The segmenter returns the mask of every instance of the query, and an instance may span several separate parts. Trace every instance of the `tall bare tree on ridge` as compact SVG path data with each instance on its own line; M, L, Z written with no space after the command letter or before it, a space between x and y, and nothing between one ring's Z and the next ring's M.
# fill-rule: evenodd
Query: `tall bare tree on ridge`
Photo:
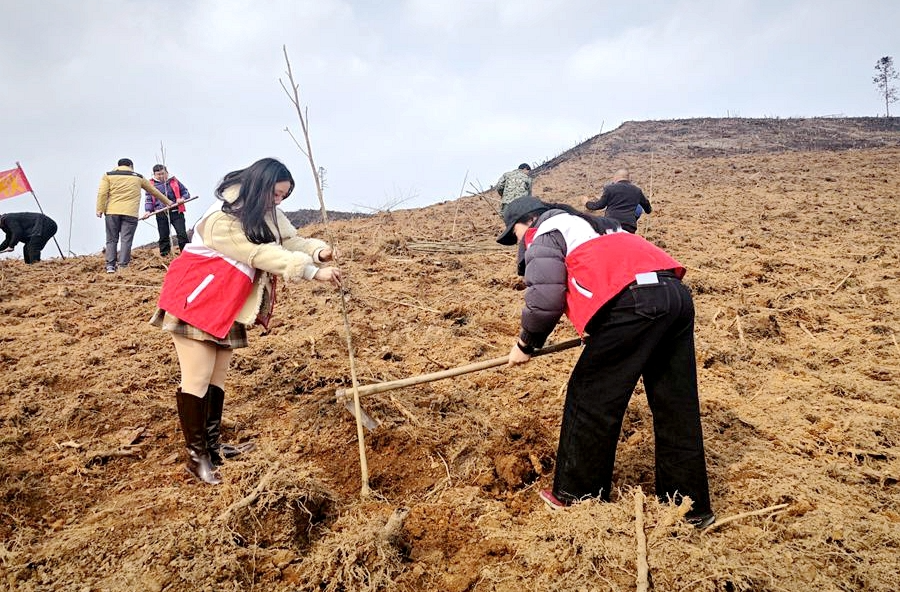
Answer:
M892 56L884 56L877 61L875 67L877 74L873 79L873 81L880 94L883 94L885 102L886 116L890 118L889 104L898 101L898 87L891 81L898 80L898 73L894 67Z

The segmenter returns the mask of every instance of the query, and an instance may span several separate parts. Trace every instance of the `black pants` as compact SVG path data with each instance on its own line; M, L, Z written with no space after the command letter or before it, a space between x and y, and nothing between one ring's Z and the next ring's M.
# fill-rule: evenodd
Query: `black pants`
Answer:
M690 496L693 501L692 515L700 515L710 511L709 491L700 418L694 346L694 307L689 291L673 275L659 275L659 284L630 286L599 311L585 329L590 336L569 380L558 450L553 493L561 500L570 501L585 497L597 497L609 500L616 449L626 408L638 380L642 375L654 425L656 494L662 500Z
M41 225L40 232L28 238L25 242L23 250L24 260L27 265L41 261L41 251L57 231L57 224L53 221L47 218Z
M166 256L170 253L171 249L169 224L171 224L175 229L179 250L183 250L188 241L184 213L174 210L170 210L156 215L156 219L159 235L159 250L161 255Z

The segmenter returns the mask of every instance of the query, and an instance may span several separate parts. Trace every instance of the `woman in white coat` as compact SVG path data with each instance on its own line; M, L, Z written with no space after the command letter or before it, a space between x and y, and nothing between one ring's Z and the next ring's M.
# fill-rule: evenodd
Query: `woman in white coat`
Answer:
M301 237L278 206L294 189L294 181L288 169L279 161L267 158L258 161L244 169L227 173L215 191L219 200L196 225L192 241L168 269L152 324L172 333L181 371L181 383L176 393L179 417L188 452L187 471L207 484L219 484L218 466L226 459L247 450L222 444L219 440L226 374L234 349L247 346L247 328L259 323L266 326L272 314L277 277L288 281L317 280L341 287L341 271L337 268L322 265L333 260L334 250L323 241Z

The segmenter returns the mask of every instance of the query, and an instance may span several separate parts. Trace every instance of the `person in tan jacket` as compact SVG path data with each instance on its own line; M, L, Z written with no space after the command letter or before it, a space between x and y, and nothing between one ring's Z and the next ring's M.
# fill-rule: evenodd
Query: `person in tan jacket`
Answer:
M154 187L147 179L133 170L133 161L127 158L119 159L117 168L104 174L101 180L98 192L96 208L97 217L106 216L105 224L106 242L105 251L106 273L115 273L118 267L127 267L130 262L132 244L138 221L138 216L141 200L141 188L151 194L166 205L172 205L171 201Z
M267 158L226 175L215 191L219 201L210 208L196 225L192 240L169 266L162 286L157 310L150 323L172 334L181 372L181 382L176 394L178 413L188 453L186 469L192 476L208 484L219 484L218 466L226 459L252 449L253 442L235 446L220 443L220 432L226 374L234 349L247 346L247 329L256 324L267 326L274 307L277 277L289 281L315 280L341 286L341 270L323 265L334 260L334 250L322 240L301 237L278 206L293 190L294 182L289 170L279 161Z

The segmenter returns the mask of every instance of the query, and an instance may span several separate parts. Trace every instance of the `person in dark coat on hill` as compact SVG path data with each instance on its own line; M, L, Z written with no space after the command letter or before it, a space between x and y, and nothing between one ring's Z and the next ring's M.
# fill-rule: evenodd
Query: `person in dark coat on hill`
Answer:
M547 506L556 511L584 498L610 499L615 452L628 402L639 378L643 377L647 400L654 418L656 494L662 502L690 497L692 505L685 518L699 529L714 523L715 517L711 509L699 406L694 341L694 308L689 290L680 282L686 268L665 252L639 236L624 232L617 221L581 213L566 205L544 203L531 195L512 202L503 213L507 227L496 241L505 245L524 244L519 257L524 260L525 305L521 315L521 330L509 354L509 365L524 364L545 341L565 312L586 345L568 381L553 487L539 494Z
M0 252L12 251L19 242L24 243L24 260L26 264L32 264L40 261L42 250L57 231L57 224L49 217L41 213L12 213L0 215L0 228L5 234L5 239L0 246Z
M600 198L596 200L588 199L585 203L585 207L589 210L600 210L605 209L605 216L618 221L625 230L631 233L635 233L637 229L637 220L642 213L651 213L652 209L649 201L640 188L631 183L628 169L619 169L616 174L612 183L605 186Z

